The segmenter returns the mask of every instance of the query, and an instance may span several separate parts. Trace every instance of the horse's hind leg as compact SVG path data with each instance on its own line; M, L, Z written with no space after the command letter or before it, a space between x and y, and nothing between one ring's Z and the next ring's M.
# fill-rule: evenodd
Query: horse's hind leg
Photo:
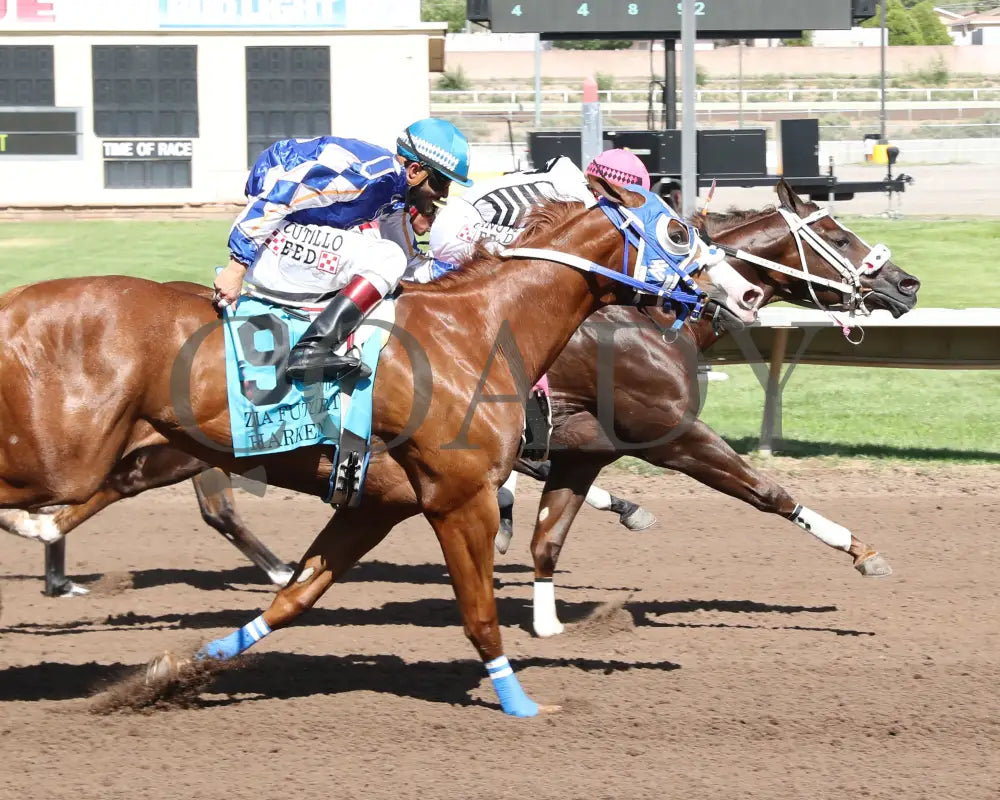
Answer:
M680 436L668 443L642 452L641 457L649 463L682 472L710 487L750 504L759 510L786 518L827 545L846 552L852 557L855 568L864 576L879 577L891 574L892 570L885 558L874 549L854 536L848 529L797 503L785 489L764 474L754 469L736 454L729 445L702 421L697 420Z
M535 579L533 587L533 630L538 637L549 637L563 633L564 627L558 618L555 602L554 572L559 555L574 520L584 502L593 482L601 470L613 457L587 457L580 453L565 456L557 456L553 458L550 472L541 497L531 547L535 570Z
M520 472L544 483L548 478L551 468L551 461L538 462L522 460L517 462L515 471L501 487L498 493L501 521L495 542L497 551L503 555L508 551L513 535L513 507L515 496L516 473ZM656 517L646 509L631 501L617 496L596 485L589 486L584 501L596 510L607 511L618 515L620 524L634 532L644 531L656 524Z
M83 503L59 506L53 510L34 513L23 511L0 512L0 526L9 532L46 542L45 575L45 594L51 596L69 596L86 593L86 590L70 581L65 573L65 544L61 541L64 536L108 506L122 499L135 496L145 491L179 482L206 468L204 463L182 452L160 444L150 444L133 450L118 462L99 490Z
M229 476L222 470L213 468L194 476L192 480L203 520L221 534L254 564L266 573L272 583L283 586L292 578L293 568L281 560L252 533L236 510Z

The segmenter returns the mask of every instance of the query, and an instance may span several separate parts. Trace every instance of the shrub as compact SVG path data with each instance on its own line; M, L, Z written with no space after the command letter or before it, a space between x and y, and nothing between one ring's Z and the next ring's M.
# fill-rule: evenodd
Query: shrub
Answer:
M459 66L454 69L443 72L436 84L437 90L445 90L460 91L469 89L471 84L462 67Z

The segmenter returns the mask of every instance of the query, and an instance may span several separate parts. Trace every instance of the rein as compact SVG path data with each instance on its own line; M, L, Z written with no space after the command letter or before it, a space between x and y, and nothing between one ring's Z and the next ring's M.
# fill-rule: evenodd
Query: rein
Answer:
M680 265L676 265L654 236L650 237L639 219L628 211L601 198L597 205L622 235L624 242L622 266L621 271L611 269L579 256L545 248L508 248L500 251L501 258L521 258L551 261L585 272L602 276L633 289L638 293L653 295L678 304L672 329L677 331L687 320L696 321L700 318L708 299L691 278L691 274L702 268L693 253ZM644 247L669 268L669 272L658 287L628 274L630 245L636 249L636 272L640 269ZM692 242L696 241L692 232Z

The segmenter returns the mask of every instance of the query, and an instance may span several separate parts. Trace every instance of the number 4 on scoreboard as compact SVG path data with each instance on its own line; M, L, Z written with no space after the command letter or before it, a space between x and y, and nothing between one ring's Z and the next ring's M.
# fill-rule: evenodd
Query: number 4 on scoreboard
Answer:
M515 4L511 10L512 15L520 17L523 13L520 4Z
M586 1L580 4L577 10L577 14L585 17L590 14L589 5Z

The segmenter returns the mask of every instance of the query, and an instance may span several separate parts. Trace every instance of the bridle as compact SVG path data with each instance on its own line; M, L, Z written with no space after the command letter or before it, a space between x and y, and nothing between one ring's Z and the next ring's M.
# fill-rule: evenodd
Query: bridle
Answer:
M857 313L867 316L871 311L865 307L866 293L862 292L861 278L876 274L891 258L891 250L885 245L880 243L872 247L842 224L831 216L829 209L819 209L804 218L785 208L777 208L778 212L788 226L796 245L801 267L797 269L721 244L716 245L726 254L772 271L800 279L806 283L813 305L826 313L841 327L848 338L852 325L844 323L833 314L834 309L821 302L816 293L815 286L832 289L841 293L845 299L835 310L847 310L852 321ZM857 267L819 235L811 226L822 218L828 218L841 230L853 236L870 249ZM814 275L810 272L805 253L806 244L841 276L840 281Z
M709 296L699 288L690 276L703 268L696 255L697 236L693 227L682 222L688 230L692 246L689 255L678 264L678 254L669 254L657 239L655 232L651 235L638 217L628 209L615 204L602 197L595 203L624 238L622 266L619 272L576 255L545 248L509 248L499 251L500 258L522 258L552 261L586 272L603 276L643 294L656 296L675 305L675 321L672 328L677 330L687 321L699 321ZM643 280L648 273L646 253L662 262L665 268L664 280L658 285ZM630 247L636 250L635 270L637 277L628 274ZM670 211L664 206L664 216Z

